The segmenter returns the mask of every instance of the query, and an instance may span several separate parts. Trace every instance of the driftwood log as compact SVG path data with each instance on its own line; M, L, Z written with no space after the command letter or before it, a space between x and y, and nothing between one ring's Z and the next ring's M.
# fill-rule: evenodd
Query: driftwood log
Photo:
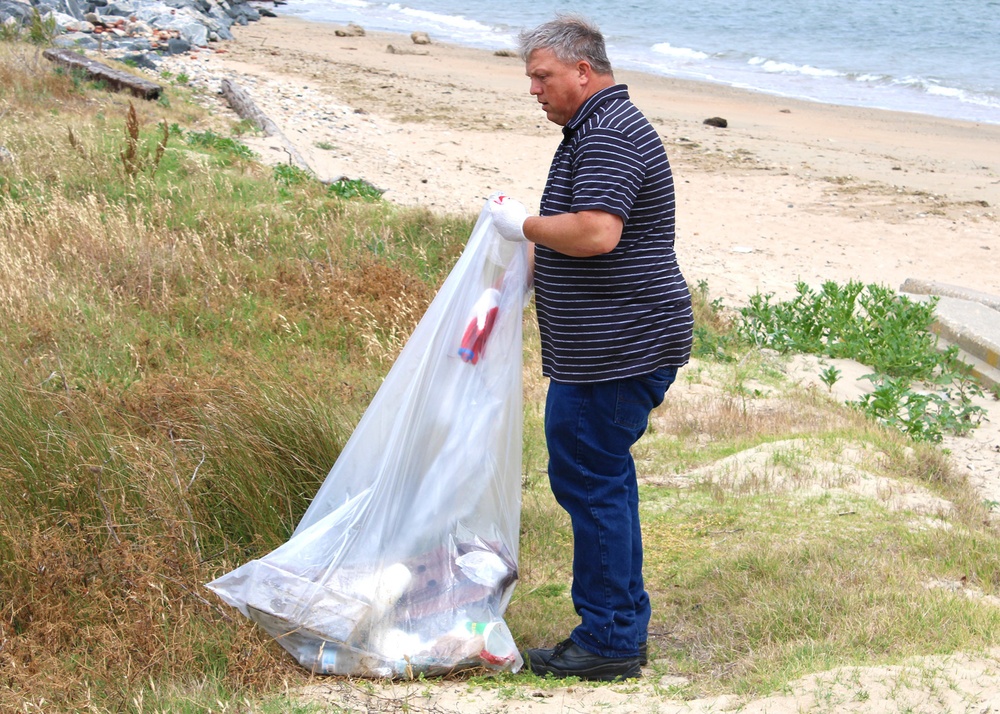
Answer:
M149 100L157 100L162 92L162 87L154 82L137 77L122 70L118 70L100 62L88 58L68 49L47 49L42 53L45 58L59 65L83 71L89 79L105 82L107 86L115 91L130 91L134 96Z
M306 160L281 131L274 121L262 112L250 96L239 86L227 79L222 79L221 84L221 92L233 110L242 118L250 121L267 136L274 137L278 139L289 156L291 162L310 173L314 173Z

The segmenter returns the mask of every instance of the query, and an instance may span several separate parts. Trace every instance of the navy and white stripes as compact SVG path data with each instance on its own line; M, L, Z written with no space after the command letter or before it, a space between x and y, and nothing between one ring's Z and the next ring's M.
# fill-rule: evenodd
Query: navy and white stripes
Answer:
M663 366L683 366L689 359L693 322L688 287L678 266L674 250L675 199L671 169L659 135L630 100L625 85L615 85L590 97L563 130L565 136L553 159L541 205L541 216L598 209L622 217L625 227L618 246L608 254L583 258L570 257L536 245L534 285L542 343L543 374L558 381L580 383L609 380L645 374Z

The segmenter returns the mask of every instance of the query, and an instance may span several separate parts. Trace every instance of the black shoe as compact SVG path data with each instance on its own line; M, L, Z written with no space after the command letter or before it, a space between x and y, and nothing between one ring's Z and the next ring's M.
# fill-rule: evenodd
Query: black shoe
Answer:
M560 643L554 649L528 649L527 654L528 663L532 672L541 677L551 673L555 678L578 677L586 680L611 681L618 679L636 678L641 676L639 657L617 658L603 657L585 650L568 639Z
M639 652L640 666L644 667L648 665L648 653L647 642L644 641L639 644Z

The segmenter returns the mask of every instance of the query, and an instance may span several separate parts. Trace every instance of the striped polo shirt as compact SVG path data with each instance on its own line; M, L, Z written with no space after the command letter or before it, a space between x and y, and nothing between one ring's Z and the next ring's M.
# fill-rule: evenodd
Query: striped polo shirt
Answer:
M620 242L609 254L581 258L568 256L536 244L534 280L536 307L541 335L543 374L554 380L569 383L599 382L641 375L666 366L682 366L690 359L693 322L689 289L678 266L674 249L675 225L675 200L672 173L662 142L652 126L630 100L625 84L603 89L588 99L563 129L564 137L553 158L540 207L541 216L600 209L623 218L624 226Z

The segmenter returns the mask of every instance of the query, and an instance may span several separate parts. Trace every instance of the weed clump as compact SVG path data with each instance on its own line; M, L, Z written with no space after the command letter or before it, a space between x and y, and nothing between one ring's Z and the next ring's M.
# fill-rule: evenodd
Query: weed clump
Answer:
M818 292L803 283L796 285L797 297L787 301L774 301L770 295L755 294L740 312L739 335L751 344L785 353L795 352L853 359L871 367L874 390L855 404L869 416L920 441L939 442L944 434L965 434L979 423L983 410L971 402L973 397L982 395L982 388L970 377L968 367L959 359L956 346L939 351L937 337L931 332L936 301L916 302L884 286L851 281L843 286L827 281ZM840 375L831 368L821 377L830 387Z

